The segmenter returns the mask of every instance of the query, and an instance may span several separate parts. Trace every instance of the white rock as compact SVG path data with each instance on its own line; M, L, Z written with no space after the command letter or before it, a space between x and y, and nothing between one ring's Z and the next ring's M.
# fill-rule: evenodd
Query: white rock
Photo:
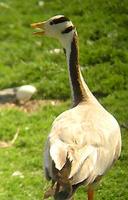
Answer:
M44 5L44 1L39 1L38 4L38 6L43 7Z
M62 52L62 49L56 48L54 49L53 49L49 51L51 55L52 54L58 54Z
M30 85L24 85L22 86L17 88L16 91L16 97L19 102L25 102L29 100L30 100L30 99L32 96L37 90L34 86Z
M24 178L24 175L19 171L15 171L12 175L13 177L18 176L21 178Z

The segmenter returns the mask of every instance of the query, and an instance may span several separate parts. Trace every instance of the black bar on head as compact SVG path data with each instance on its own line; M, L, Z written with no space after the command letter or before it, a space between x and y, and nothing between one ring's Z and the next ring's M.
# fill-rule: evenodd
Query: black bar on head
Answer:
M70 26L67 28L63 31L62 30L62 34L68 33L74 29L76 28L74 26Z
M50 22L51 25L56 24L62 23L67 21L71 21L66 17L62 16L62 17L54 19Z

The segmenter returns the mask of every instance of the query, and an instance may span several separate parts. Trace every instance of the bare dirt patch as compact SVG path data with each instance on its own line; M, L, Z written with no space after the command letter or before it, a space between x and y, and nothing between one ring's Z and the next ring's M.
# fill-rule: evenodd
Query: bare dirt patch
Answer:
M54 106L60 105L63 101L57 100L32 100L30 101L29 101L23 104L9 103L4 103L0 104L0 109L9 108L17 108L25 112L30 112L28 113L32 112L36 112L39 108L41 106L51 105Z

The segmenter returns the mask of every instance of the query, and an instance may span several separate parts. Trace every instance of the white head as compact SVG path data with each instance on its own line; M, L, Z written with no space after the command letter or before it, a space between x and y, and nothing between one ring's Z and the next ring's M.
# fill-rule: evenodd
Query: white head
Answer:
M66 17L62 15L58 15L51 18L46 21L32 24L31 26L34 28L38 29L38 32L36 32L33 34L40 35L46 35L52 37L53 37L59 40L64 48L69 44L67 43L71 42L71 41L73 37L75 31L76 33L76 30L74 26L70 20Z

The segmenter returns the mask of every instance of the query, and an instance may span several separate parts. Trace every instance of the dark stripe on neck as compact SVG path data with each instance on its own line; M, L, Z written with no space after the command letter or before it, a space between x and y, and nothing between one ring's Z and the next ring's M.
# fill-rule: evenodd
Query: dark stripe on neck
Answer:
M56 24L62 23L67 21L71 21L66 17L62 16L62 17L54 19L50 22L51 25Z
M63 31L62 30L62 34L68 33L72 31L72 30L76 28L74 26L70 26L67 28Z
M66 56L66 50L67 49L63 48L64 53Z
M79 58L78 53L77 38L76 33L74 33L73 42L72 40L71 47L71 51L69 63L69 67L71 82L73 91L74 105L75 106L77 105L85 99L85 90L82 84L82 82L80 78L80 73Z

